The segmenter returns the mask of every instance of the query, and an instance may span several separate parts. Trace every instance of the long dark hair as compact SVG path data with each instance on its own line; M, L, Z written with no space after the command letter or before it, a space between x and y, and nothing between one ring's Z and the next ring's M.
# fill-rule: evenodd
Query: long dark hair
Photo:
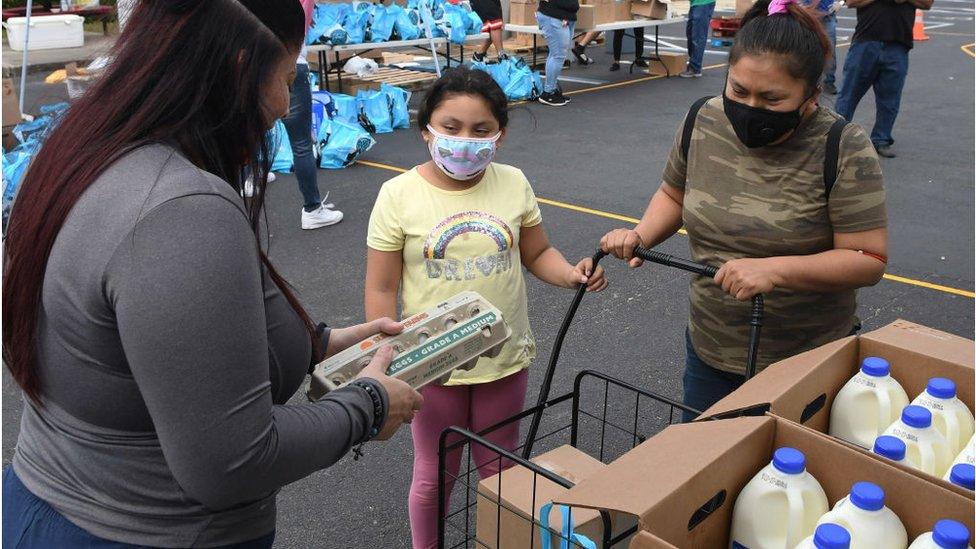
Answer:
M199 168L219 176L240 193L247 172L254 175L255 193L246 206L257 241L271 150L266 131L274 115L264 107L262 89L288 55L296 59L304 37L304 14L298 0L140 0L112 52L114 60L88 93L77 100L45 142L26 173L9 223L3 289L3 358L17 383L29 397L38 403L41 390L35 369L38 316L45 270L56 237L80 196L108 166L125 154L145 145L162 142L173 146ZM285 282L269 262L258 241L259 253L271 276L307 326L317 357L320 353L313 323Z
M458 94L467 94L479 96L485 100L499 125L499 129L504 129L508 123L508 103L506 95L502 89L487 72L470 68L465 66L460 66L446 70L440 78L429 89L419 109L417 118L419 130L425 130L433 113L439 105L451 95Z
M770 0L758 0L743 17L741 28L737 32L730 54L730 65L735 64L743 55L772 54L781 55L785 61L784 69L794 78L803 80L808 93L812 93L817 87L826 61L832 54L829 40L818 17L812 13L812 9L793 2L787 6L787 13L768 15Z

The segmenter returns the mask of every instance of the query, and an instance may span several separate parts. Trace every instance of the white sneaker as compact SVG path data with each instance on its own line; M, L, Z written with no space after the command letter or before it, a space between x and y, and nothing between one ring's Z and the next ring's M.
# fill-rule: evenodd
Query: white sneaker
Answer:
M302 208L302 229L309 230L332 225L339 223L343 218L342 212L335 210L328 209L323 204L319 208L309 213Z
M323 198L321 202L321 204L324 208L332 210L336 209L335 208L335 204L331 202L328 202L329 195L328 191Z
M244 183L244 187L242 192L242 196L248 198L253 197L254 191L253 177L250 174L246 179ZM267 183L270 183L276 180L276 175L272 172L268 172Z

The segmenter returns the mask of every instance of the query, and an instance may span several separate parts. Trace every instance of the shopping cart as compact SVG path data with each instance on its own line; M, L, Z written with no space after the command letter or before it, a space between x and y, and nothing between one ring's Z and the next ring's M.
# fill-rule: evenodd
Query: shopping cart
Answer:
M529 460L538 445L553 445L559 436L567 436L569 444L606 463L635 447L667 426L680 421L680 414L687 412L698 416L700 412L671 399L593 370L583 370L575 378L572 392L549 399L549 392L564 341L585 293L585 285L580 285L556 336L536 405L477 433L458 427L449 427L440 436L438 474L438 548L445 549L477 547L507 549L499 546L503 511L528 522L533 532L544 527L537 514L536 488L541 478L565 488L573 487L573 482ZM498 482L494 495L479 492L478 468L487 463L474 463L471 450L476 445L486 449L500 470L516 464L531 472L532 484L531 516L511 507L503 498L502 475L497 476ZM644 260L713 278L718 271L716 267L701 264L638 246L633 255ZM763 314L763 297L758 295L752 299L746 378L754 375ZM487 438L496 430L532 417L523 445L511 450L500 447ZM475 511L479 498L490 502L495 513L495 532L475 534ZM602 533L599 547L610 548L626 539L635 532L636 526L617 533L613 531L610 514L601 510ZM447 455L466 450L467 457L458 473L447 470ZM539 434L544 412L555 424L545 433ZM562 546L585 547L553 531ZM445 498L448 485L461 485L463 492ZM594 269L607 254L599 250L592 258ZM532 532L528 549L539 547Z

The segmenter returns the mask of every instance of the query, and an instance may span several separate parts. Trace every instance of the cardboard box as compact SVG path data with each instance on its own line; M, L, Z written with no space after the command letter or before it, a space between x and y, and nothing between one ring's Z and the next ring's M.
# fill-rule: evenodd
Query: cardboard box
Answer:
M648 61L649 66L647 72L653 75L659 75L674 76L680 73L685 69L688 62L688 57L687 53L681 52L672 52L660 51L657 58L649 58Z
M592 29L596 24L596 6L592 5L580 5L577 12L576 29L581 30L585 30Z
M2 127L2 137L0 140L4 149L9 151L19 145L19 142L13 134L13 130L15 127L15 125L6 125Z
M612 0L606 0L594 5L595 11L595 24L600 25L615 22L615 10L616 8Z
M9 126L16 125L23 119L19 109L19 98L14 80L5 77L2 81L2 126Z
M807 457L807 470L821 483L831 506L847 495L854 482L867 481L880 485L886 491L886 505L896 513L904 524L911 539L931 529L936 521L945 518L957 520L973 531L974 505L972 500L855 450L824 435L775 416L765 416L698 422L671 426L602 469L591 474L555 500L559 503L636 515L640 529L654 535L635 537L632 547L728 548L733 506L740 491L770 461L774 450L786 446L800 450Z
M659 0L633 0L631 4L631 14L651 19L666 19L668 16L668 4L664 3Z
M884 357L891 365L891 375L902 385L911 400L925 391L929 377L945 377L955 381L959 399L973 411L976 380L974 341L902 320L898 320L886 326L860 336L844 338L771 365L740 388L704 412L703 417L738 415L751 408L754 413L766 411L822 433L829 433L830 410L837 393L858 370L863 359L869 356ZM939 485L973 497L972 493L930 475L905 467L909 471Z
M538 9L538 4L534 2L524 3L513 3L510 5L509 18L509 22L513 24L524 25L534 25L538 23L535 15Z
M540 507L565 493L567 489L520 466L516 466L479 482L477 504L477 522L476 535L479 547L506 549L513 548L542 547L537 525L532 522L533 518L538 521ZM531 460L571 482L577 483L605 467L603 463L571 446L564 445ZM602 539L604 526L599 512L591 509L572 509L571 517L577 533L582 534L599 544ZM553 532L552 549L558 549L561 539L558 535L562 526L562 515L554 508L550 515L550 528ZM612 519L614 535L634 526L634 520L617 521ZM499 499L499 484L501 488L501 509L496 503ZM535 492L533 501L533 484Z
M631 0L616 0L612 2L613 6L613 21L628 21L632 19L631 14Z

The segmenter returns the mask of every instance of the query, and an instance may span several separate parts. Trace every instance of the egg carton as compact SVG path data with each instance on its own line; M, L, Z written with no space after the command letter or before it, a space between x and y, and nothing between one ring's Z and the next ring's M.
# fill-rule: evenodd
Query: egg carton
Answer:
M417 389L435 381L446 381L455 369L468 370L474 367L481 356L495 357L512 333L501 312L479 294L470 291L460 293L431 309L403 320L404 331L396 335L377 334L315 365L306 393L310 401L318 400L326 394L351 382L370 362L377 351L384 346L392 346L395 353L386 375L400 379Z

